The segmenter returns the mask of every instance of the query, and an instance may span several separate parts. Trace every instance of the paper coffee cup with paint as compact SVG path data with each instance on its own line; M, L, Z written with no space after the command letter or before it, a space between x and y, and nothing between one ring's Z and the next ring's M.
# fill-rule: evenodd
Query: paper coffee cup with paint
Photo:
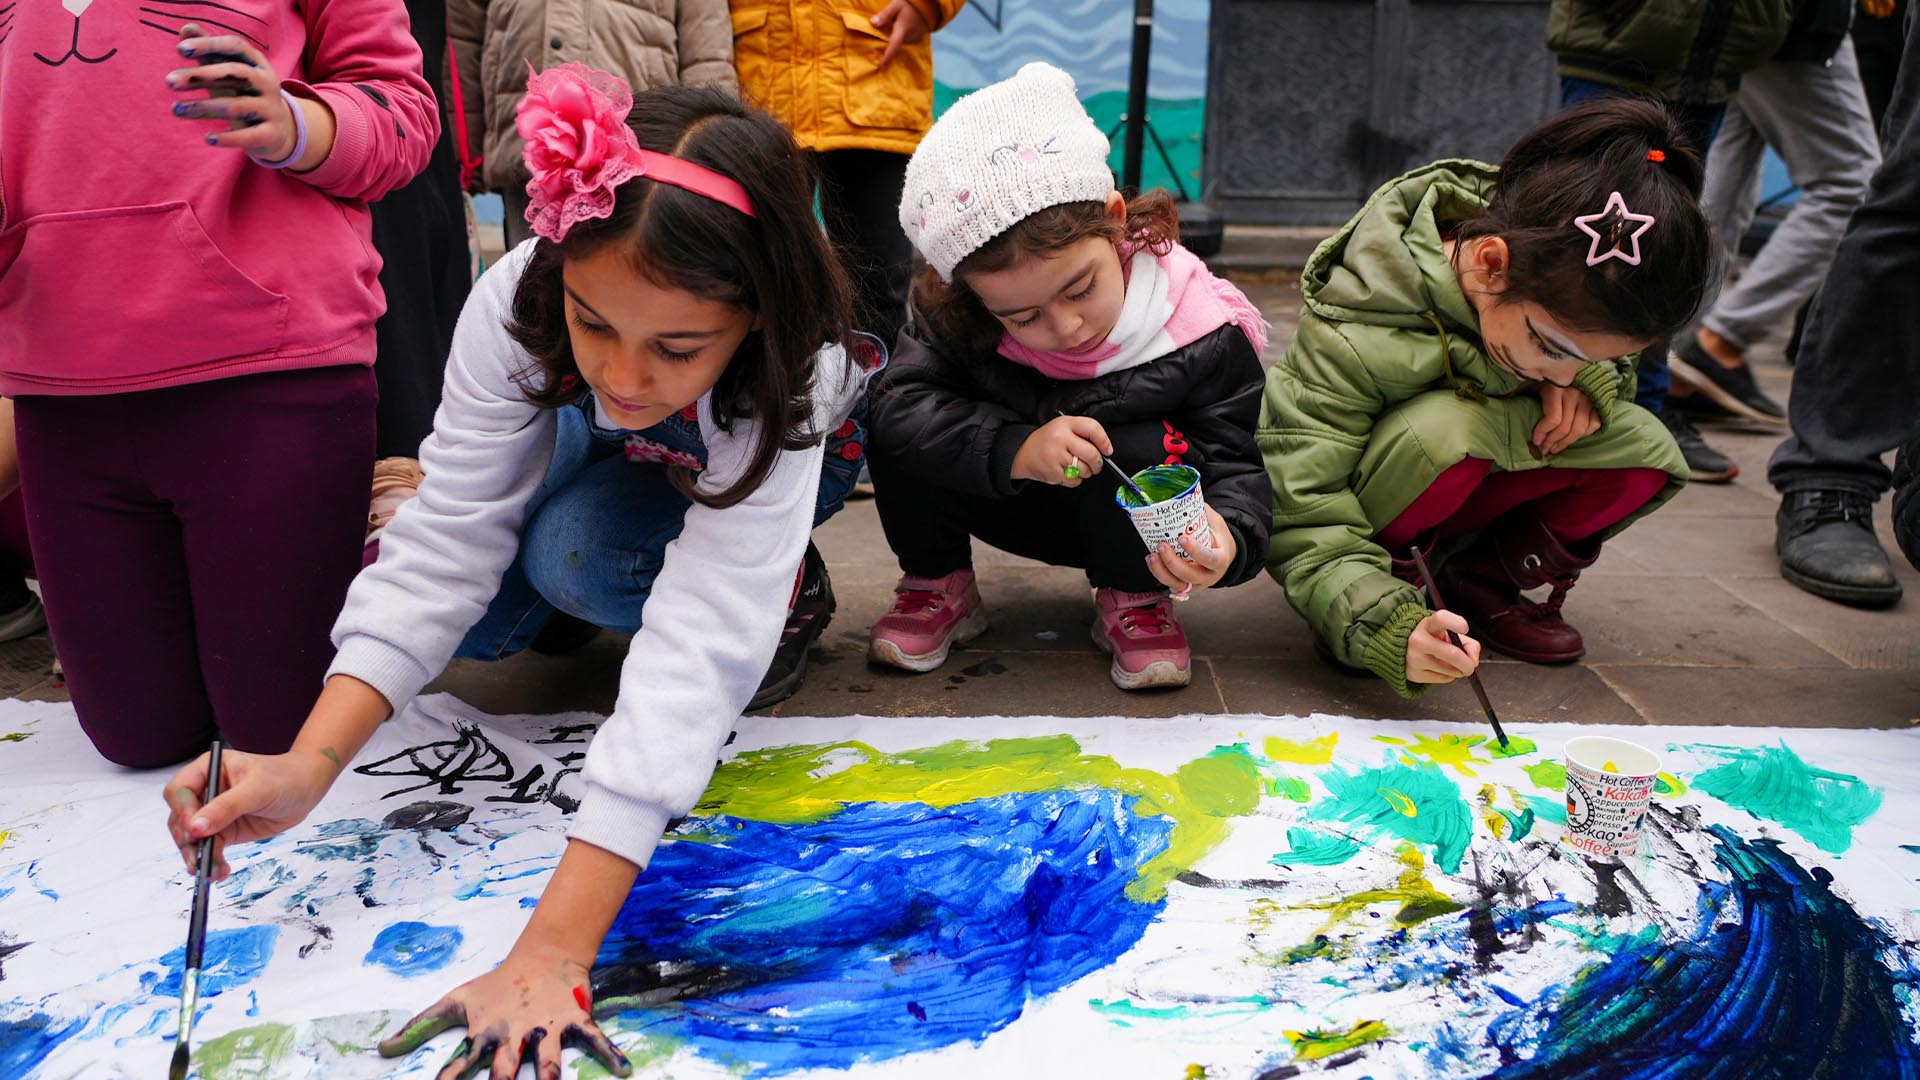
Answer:
M1169 543L1182 558L1189 558L1180 547L1178 539L1190 527L1194 528L1189 543L1195 546L1211 545L1211 530L1206 516L1200 473L1186 465L1157 465L1133 474L1132 480L1150 500L1144 503L1122 484L1116 492L1116 502L1129 516L1149 551L1156 551L1162 542Z
M1565 750L1567 823L1562 841L1586 854L1607 861L1638 853L1643 822L1660 770L1660 758L1653 751L1628 741L1611 737L1589 736L1568 740Z

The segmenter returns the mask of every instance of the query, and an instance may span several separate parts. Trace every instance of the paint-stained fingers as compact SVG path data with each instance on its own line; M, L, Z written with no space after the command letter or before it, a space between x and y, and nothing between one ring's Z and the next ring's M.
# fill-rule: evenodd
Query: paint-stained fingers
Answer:
M504 1039L499 1042L492 1055L492 1065L489 1075L489 1080L514 1080L519 1071L527 1040Z
M269 66L266 57L251 43L238 35L185 36L183 28L183 35L176 47L181 56L200 60L233 58L234 62L262 68Z
M470 1037L456 1045L454 1052L447 1062L435 1075L435 1080L468 1080L488 1064L490 1047L477 1046Z
M465 1005L451 997L442 999L407 1022L399 1032L379 1043L377 1049L383 1057L396 1057L410 1053L448 1028L467 1025Z
M256 91L258 96L263 96L276 85L272 74L252 65L241 62L224 62L179 69L169 72L165 80L170 88L177 92L212 89L216 87Z
M193 120L220 120L241 124L256 124L266 120L265 107L261 100L248 97L221 97L195 101L176 102L172 107L173 114L179 118Z
M570 1046L589 1055L614 1074L621 1077L630 1076L632 1069L630 1062L595 1023L570 1024L561 1036L563 1045Z
M556 1080L560 1077L563 1055L563 1043L559 1033L551 1032L544 1028L535 1028L541 1037L533 1050L536 1066L536 1075L539 1080Z

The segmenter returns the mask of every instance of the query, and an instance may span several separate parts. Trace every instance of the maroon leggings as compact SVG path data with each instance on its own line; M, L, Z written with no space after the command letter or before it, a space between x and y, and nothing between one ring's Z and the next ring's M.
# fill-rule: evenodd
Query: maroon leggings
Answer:
M16 427L30 539L55 646L81 726L105 758L134 768L176 763L204 750L217 731L235 748L260 754L286 751L315 700L332 655L329 633L360 562L374 451L375 384L371 368L352 366L263 374L135 393L16 399Z
M1468 457L1447 469L1377 536L1376 540L1392 554L1402 556L1415 541L1475 534L1523 503L1531 506L1551 533L1566 543L1583 540L1622 520L1659 493L1671 479L1665 471L1648 468L1592 469L1543 468L1520 472L1492 472L1491 460Z

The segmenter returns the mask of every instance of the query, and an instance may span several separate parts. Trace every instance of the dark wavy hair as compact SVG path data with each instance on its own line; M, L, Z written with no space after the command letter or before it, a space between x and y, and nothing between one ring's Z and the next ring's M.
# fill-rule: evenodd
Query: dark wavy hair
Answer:
M1702 159L1675 118L1660 104L1647 98L1601 99L1563 111L1524 135L1503 158L1496 191L1483 211L1458 226L1456 258L1468 239L1498 235L1509 248L1508 286L1499 302L1535 301L1570 329L1654 340L1672 335L1693 317L1703 300L1714 263L1707 222L1699 204L1703 175ZM1643 261L1636 267L1615 258L1587 267L1590 238L1575 227L1574 217L1599 212L1617 191L1633 213L1653 215L1655 223L1639 240Z
M812 385L817 353L827 344L849 342L851 287L813 212L813 175L788 130L772 117L711 88L670 86L636 93L628 121L641 147L694 162L743 184L757 213L752 217L691 191L637 177L619 186L610 216L576 223L559 244L540 238L519 282L507 330L535 361L519 378L528 401L545 408L565 407L592 391L579 376L566 323L562 270L564 263L617 245L637 272L656 282L734 307L760 319L761 327L746 336L713 390L714 421L725 432L743 418L763 425L748 468L732 486L712 496L697 492L692 474L676 467L669 472L675 488L700 504L720 509L741 502L763 482L781 451L811 447L826 433L812 430Z
M955 267L951 283L942 281L931 266L923 270L915 287L916 305L940 345L970 354L993 353L1005 329L985 307L964 280L970 274L1002 271L1031 256L1052 254L1095 235L1119 244L1126 242L1164 256L1179 240L1179 221L1175 205L1169 193L1157 188L1128 200L1124 220L1116 220L1101 202L1066 202L1034 212L968 255Z

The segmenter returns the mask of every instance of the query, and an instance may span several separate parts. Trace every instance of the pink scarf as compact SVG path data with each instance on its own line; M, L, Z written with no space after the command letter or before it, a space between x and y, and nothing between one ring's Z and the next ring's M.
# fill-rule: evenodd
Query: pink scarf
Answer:
M1122 247L1127 273L1122 311L1105 344L1089 353L1077 354L1032 350L1005 334L996 350L1001 356L1059 380L1088 380L1156 360L1190 344L1230 323L1242 329L1257 352L1265 350L1269 328L1261 314L1236 286L1212 274L1201 259L1177 243L1166 255L1156 256L1144 247L1130 254Z

